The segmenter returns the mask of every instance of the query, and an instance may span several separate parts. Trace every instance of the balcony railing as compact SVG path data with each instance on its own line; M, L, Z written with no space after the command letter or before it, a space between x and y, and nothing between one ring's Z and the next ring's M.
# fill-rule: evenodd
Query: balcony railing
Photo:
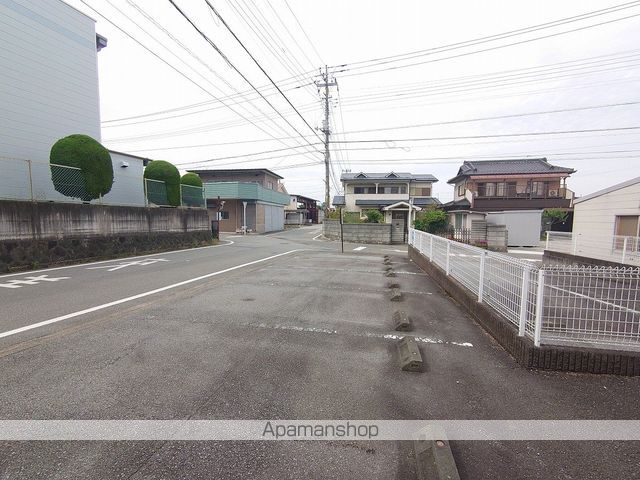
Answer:
M474 198L491 199L495 198L498 199L571 199L571 191L565 187L561 187L557 189L550 188L545 191L518 191L515 189L508 188L503 191L496 191L496 189L487 190L481 187L475 195L474 193Z

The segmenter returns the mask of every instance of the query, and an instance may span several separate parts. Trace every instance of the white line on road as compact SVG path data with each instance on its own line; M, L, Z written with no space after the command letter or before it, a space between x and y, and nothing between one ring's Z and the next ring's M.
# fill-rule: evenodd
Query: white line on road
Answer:
M407 250L389 249L384 249L381 251L394 252L403 253L407 253Z
M228 241L228 243L208 246L177 250L152 254L140 255L128 257L85 263L80 263L73 265L26 271L22 272L3 275L0 275L0 280L14 276L27 275L35 273L46 272L65 269L84 267L112 262L121 261L145 257L151 257L161 255L165 255L188 252L197 250L213 248L232 245L234 241Z
M517 254L524 254L537 255L541 255L541 256L545 253L543 252L538 251L518 250L510 249L509 248L508 253Z
M321 233L317 235L312 238L312 240L316 240L324 234Z
M232 267L166 286L121 299L79 311L71 313L40 322L22 327L12 330L0 333L0 338L3 338L65 320L83 315L141 298L195 282L222 274L248 266L300 251L300 248L282 253Z
M115 271L131 266L145 266L153 264L159 262L167 262L170 260L162 259L145 259L139 260L126 262L122 262L117 265L104 265L95 267L91 267L87 268L88 270L101 269L108 269L109 272Z
M368 247L361 246L359 247L357 247L352 250L356 251L360 251L365 249Z

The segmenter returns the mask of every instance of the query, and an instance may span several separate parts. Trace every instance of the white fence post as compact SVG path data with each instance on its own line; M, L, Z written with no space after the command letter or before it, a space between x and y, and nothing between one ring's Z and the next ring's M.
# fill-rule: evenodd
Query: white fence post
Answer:
M530 281L531 267L523 267L523 274L521 290L521 300L519 316L519 336L524 336L526 332L527 311L527 307L529 299Z
M430 241L429 246L429 259L432 263L433 261L433 237L432 235L428 235L430 236L428 237Z
M622 256L621 263L625 263L626 259L626 255L628 243L628 237L626 236L625 235L623 243Z
M446 257L446 275L449 276L450 274L450 248L451 242L447 240Z
M575 255L577 254L578 240L578 236L577 234L573 234L573 249L572 254Z
M33 179L32 164L31 160L27 160L28 166L29 183L30 193L30 197L31 201L35 201L35 199L33 189Z
M534 345L539 348L541 339L541 334L543 318L544 300L544 290L545 272L542 268L538 273L537 297L536 300L536 314L534 334Z
M480 269L479 273L478 296L478 302L482 303L483 301L484 280L485 268L485 263L487 254L483 251L480 255Z
M547 229L546 233L546 237L545 250L548 250L549 248L550 237L550 233Z

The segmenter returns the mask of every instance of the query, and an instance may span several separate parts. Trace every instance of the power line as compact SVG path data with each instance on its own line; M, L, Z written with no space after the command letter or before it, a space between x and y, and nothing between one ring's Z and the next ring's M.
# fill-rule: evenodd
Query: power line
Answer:
M355 68L362 69L393 62L408 60L422 56L430 55L498 40L558 26L631 8L638 6L640 2L634 1L594 11L541 24L510 31L432 48L408 53L339 65L333 68L339 68L366 63L374 64L361 67L344 68L339 71L347 71ZM507 47L574 32L634 17L640 14L636 14L574 29L512 43L460 54L432 61L438 61ZM400 67L393 67L389 69L402 68L431 62L427 61L407 65ZM358 75L386 70L382 69L373 71L349 74L344 76Z
M319 53L309 36L291 7L288 2L288 0L284 0L285 4L300 28L313 50L320 60L322 64L326 64Z
M89 4L84 0L80 0L83 4L96 14L112 25L121 32L159 60L168 66L177 73L211 97L222 104L237 115L257 128L264 133L275 139L276 138L272 134L249 119L219 98L182 71L163 58L157 53L148 47L124 29L108 18Z
M214 42L201 30L194 23L180 8L175 2L174 0L168 0L171 4L192 26L232 68L240 75L280 117L303 139L309 143L297 129L296 127L292 125L252 83L226 56ZM276 88L281 92L279 88L276 84ZM275 85L275 82L271 82Z
M331 140L330 143L335 144L368 143L381 143L429 141L472 139L501 138L532 136L557 135L569 135L587 133L597 133L621 131L618 135L623 134L633 134L635 130L639 130L640 126L631 126L627 127L610 128L594 129L572 130L533 132L528 132L505 134L496 134L461 136L437 137L407 138L377 139L349 140L343 135L344 140ZM241 141L177 146L132 150L128 150L132 153L162 150L168 150L205 147L231 145L254 143L269 142L274 141L271 139L254 139ZM282 137L277 140L284 140L298 137ZM587 137L577 137L580 138L589 138Z
M459 123L464 123L480 121L493 120L512 118L535 115L550 114L577 111L581 111L602 108L604 108L635 105L640 103L640 101L634 101L630 102L626 102L611 104L571 108L532 112L486 117L482 117L469 119L427 123L410 125L406 125L394 127L385 127L373 129L357 130L346 132L351 134L358 133L362 133L374 131L382 131L403 129L423 127L445 125Z
M289 99L282 91L279 86L275 83L271 77L264 69L236 35L223 18L212 5L209 0L205 0L205 2L235 39L258 67L274 86L291 107L314 134L320 138L315 130L307 121ZM175 6L174 0L169 0L174 6Z
M569 130L534 132L527 132L507 134L493 134L481 135L461 136L414 138L376 139L354 140L347 140L341 141L332 140L331 143L368 143L418 141L451 140L464 139L496 138L505 137L533 136L546 135L569 134L603 132L636 130L640 130L640 126L629 126L625 127L618 127L594 129Z

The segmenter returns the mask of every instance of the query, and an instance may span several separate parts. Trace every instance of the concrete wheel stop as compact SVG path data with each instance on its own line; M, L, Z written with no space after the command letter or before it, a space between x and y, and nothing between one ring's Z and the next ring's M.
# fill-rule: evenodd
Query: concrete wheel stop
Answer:
M398 351L400 364L402 371L419 372L423 372L423 360L416 341L413 337L406 336L398 342Z

